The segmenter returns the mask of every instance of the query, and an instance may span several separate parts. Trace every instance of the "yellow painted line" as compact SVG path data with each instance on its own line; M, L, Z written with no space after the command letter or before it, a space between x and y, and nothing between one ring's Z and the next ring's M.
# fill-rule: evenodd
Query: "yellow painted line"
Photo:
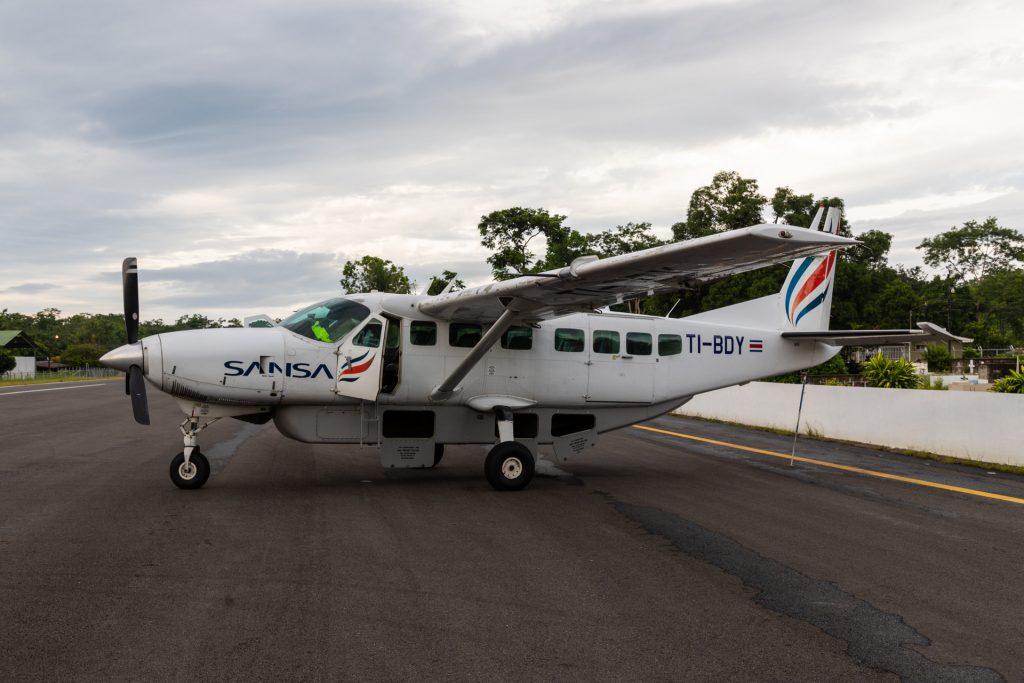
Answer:
M1024 505L1024 498L1020 498L994 493L890 474L852 466L797 456L792 459L797 461L850 472L932 488L950 491ZM791 456L787 454L671 431L642 425L633 425L634 428L695 441L731 448L738 450L790 460Z

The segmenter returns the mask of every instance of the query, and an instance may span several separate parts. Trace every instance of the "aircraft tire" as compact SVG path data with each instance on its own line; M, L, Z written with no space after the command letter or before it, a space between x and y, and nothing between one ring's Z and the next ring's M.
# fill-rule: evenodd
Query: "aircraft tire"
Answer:
M533 478L535 467L534 457L528 447L518 442L509 441L497 444L489 451L485 463L485 474L492 487L499 491L511 491L524 489Z
M434 456L433 465L431 465L431 468L435 467L442 461L444 454L445 444L441 443L436 443L434 449Z
M170 476L173 483L181 489L199 489L206 483L210 474L210 464L204 455L195 447L190 458L191 467L187 470L184 466L184 453L182 452L173 458L170 467Z

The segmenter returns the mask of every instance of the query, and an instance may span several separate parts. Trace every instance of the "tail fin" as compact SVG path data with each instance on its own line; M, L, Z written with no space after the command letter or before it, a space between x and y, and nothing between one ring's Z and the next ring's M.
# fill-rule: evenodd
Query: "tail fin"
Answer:
M780 299L784 308L783 314L785 319L784 328L803 330L828 330L829 324L837 252L833 251L823 255L803 258L794 262L782 287ZM818 229L835 235L839 229L841 217L840 209L832 206L826 210L823 204L819 208L809 229L814 230ZM823 212L825 213L825 224L819 228Z

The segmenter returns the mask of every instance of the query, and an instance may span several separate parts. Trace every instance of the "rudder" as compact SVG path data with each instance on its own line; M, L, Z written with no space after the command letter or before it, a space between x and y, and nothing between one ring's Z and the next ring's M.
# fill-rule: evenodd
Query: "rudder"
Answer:
M829 324L837 250L823 255L808 257L794 261L780 293L780 299L783 307L784 327L789 329L828 330ZM836 207L829 207L826 212L823 204L819 208L809 229L816 229L833 234L838 233L841 217L840 209ZM823 212L825 216L824 225L819 228Z

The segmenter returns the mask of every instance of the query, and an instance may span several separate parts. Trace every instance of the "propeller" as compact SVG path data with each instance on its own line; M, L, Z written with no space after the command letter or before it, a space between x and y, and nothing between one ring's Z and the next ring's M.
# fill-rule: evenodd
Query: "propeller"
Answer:
M124 312L128 344L135 344L138 340L139 310L138 283L138 273L137 260L134 256L124 259L122 266L122 277Z
M128 334L128 345L112 351L112 355L123 349L127 352L121 354L132 363L127 367L125 379L125 391L131 398L131 410L136 422L141 425L150 424L150 403L145 396L145 378L142 373L142 345L138 340L138 260L130 256L121 265L121 286L124 291L125 311L125 330Z

